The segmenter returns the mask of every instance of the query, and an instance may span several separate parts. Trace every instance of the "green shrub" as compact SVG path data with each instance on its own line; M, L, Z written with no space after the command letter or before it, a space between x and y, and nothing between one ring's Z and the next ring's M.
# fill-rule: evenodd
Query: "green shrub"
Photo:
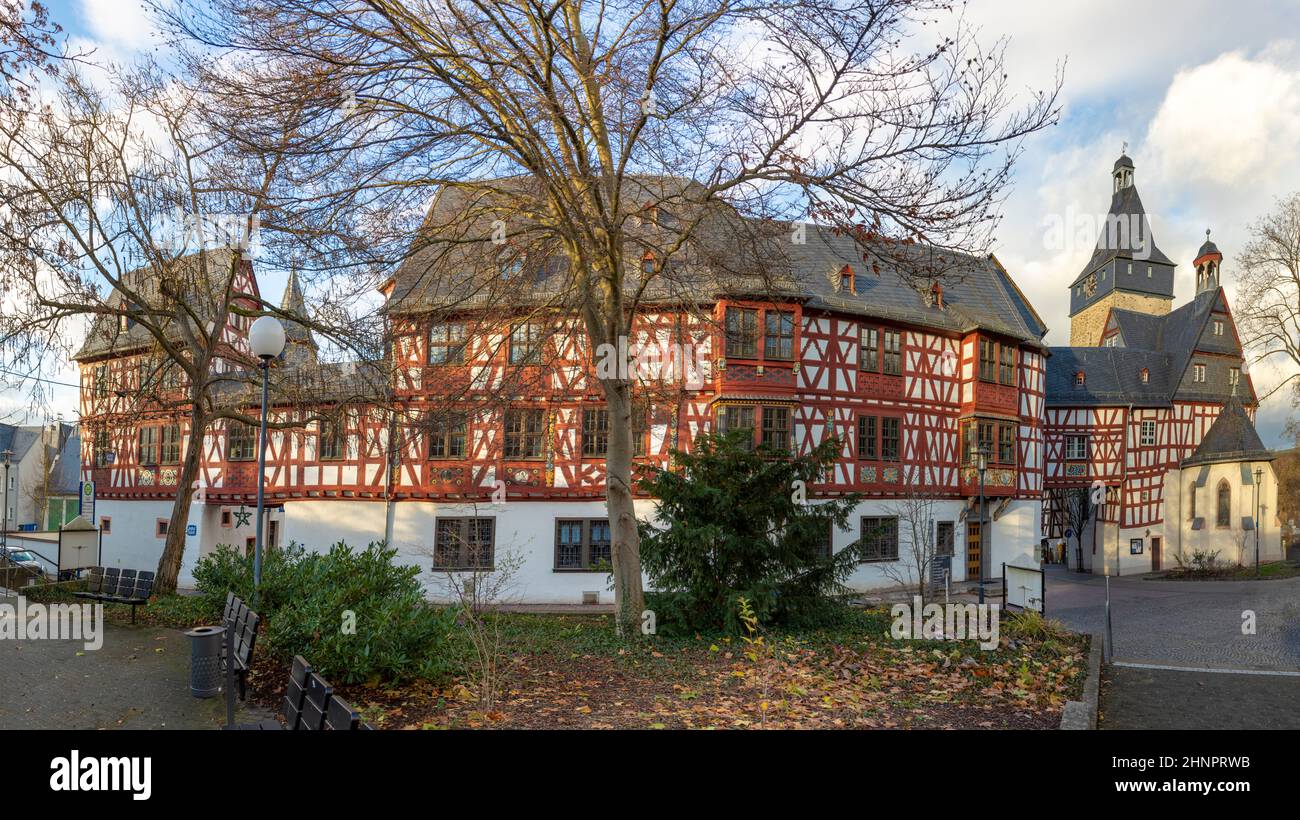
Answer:
M1060 643L1069 641L1074 635L1061 622L1043 617L1040 613L1030 610L1024 610L1007 615L1001 622L1000 630L1003 635L1011 639L1053 641Z
M376 679L396 681L416 676L438 678L455 671L453 646L454 614L425 601L419 578L420 568L395 564L396 550L377 542L358 552L340 541L326 553L307 552L298 544L265 553L256 610L265 618L260 647L283 660L300 653L324 676L341 684ZM223 607L228 589L252 605L252 560L223 545L200 561L193 574L205 602Z
M692 453L674 452L670 469L652 471L640 485L659 502L657 523L641 523L641 561L655 591L647 595L648 606L656 613L656 626L667 633L725 630L740 635L739 600L744 597L761 623L780 626L829 624L837 621L845 606L837 597L862 555L859 541L829 557L824 552L832 526L843 529L861 496L849 495L812 504L805 497L835 461L838 443L830 438L806 456L746 446L747 430L725 436L700 435Z

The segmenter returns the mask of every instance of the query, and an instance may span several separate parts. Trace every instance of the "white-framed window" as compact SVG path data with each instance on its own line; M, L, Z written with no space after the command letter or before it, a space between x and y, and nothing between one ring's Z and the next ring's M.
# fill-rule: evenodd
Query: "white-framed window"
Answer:
M1065 439L1065 458L1072 460L1083 460L1087 458L1087 435L1067 435Z
M1153 446L1156 442L1156 422L1153 420L1143 420L1140 425L1140 442L1141 446Z
M1150 264L1147 267L1147 278L1153 278L1153 268Z
M1232 367L1229 371L1229 384L1234 386L1240 384L1240 368Z
M1194 364L1193 379L1195 383L1204 383L1206 380L1206 365L1198 363Z
M1214 335L1218 336L1222 336L1224 333L1224 322L1221 320L1215 320L1213 326L1213 331Z

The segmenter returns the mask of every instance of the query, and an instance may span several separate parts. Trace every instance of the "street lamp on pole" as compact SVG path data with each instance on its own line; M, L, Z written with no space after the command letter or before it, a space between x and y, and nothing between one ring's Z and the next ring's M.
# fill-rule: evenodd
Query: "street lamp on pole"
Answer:
M254 606L257 601L257 593L260 583L263 543L264 488L269 389L269 361L283 353L286 341L285 330L279 321L270 316L262 316L255 320L250 327L248 339L251 351L261 360L262 380L262 392L257 480L257 518L255 528L254 573Z
M989 448L981 445L971 450L979 478L979 560L978 599L980 604L984 604L985 596L985 528L985 501L984 494L986 473L989 454Z
M1262 468L1258 467L1254 470L1255 507L1254 524L1255 546L1255 553L1256 575L1260 576L1260 495L1263 472Z
M8 514L10 497L9 476L13 451L6 448L3 452L4 472L3 511L0 526L0 547L6 556L8 555L7 542Z

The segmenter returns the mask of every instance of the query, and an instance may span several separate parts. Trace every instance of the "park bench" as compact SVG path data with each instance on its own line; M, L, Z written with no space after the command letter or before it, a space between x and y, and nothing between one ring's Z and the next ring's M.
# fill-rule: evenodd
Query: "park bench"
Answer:
M253 724L241 724L234 728L241 730L368 730L372 728L360 720L360 715L342 698L333 693L333 688L319 675L312 671L310 664L301 656L295 656L290 671L290 676L281 705L281 713L285 724L273 719L263 720Z
M155 576L154 572L130 569L91 567L88 572L86 590L74 593L77 597L109 603L127 604L131 606L132 623L136 623L136 607L147 603L152 593L152 588Z
M247 677L254 649L261 616L250 608L232 592L228 592L222 620L228 631L230 625L234 624L234 648L232 652L223 643L223 670L225 663L232 662L239 681L239 699L246 700L246 689Z

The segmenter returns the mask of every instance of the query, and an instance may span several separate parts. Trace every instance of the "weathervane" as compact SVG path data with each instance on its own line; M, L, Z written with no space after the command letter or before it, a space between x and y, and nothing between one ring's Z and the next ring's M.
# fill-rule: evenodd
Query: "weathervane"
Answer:
M1128 141L1123 141L1122 146L1122 154L1126 154L1127 152Z

